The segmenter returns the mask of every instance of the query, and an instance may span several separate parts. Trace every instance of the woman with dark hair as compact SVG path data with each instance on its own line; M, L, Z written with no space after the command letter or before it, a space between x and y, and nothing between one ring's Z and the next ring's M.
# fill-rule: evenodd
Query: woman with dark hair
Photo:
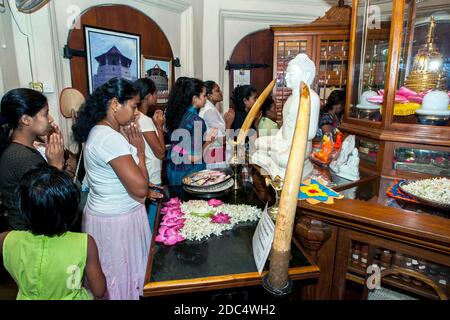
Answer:
M70 231L77 219L80 196L78 188L65 173L57 169L44 165L25 174L22 179L18 190L21 210L26 218L27 224L27 231L13 231L0 234L0 254L3 258L5 268L13 277L19 289L17 300L47 300L51 299L78 300L90 300L94 298L83 286L83 277L87 278L91 292L100 299L106 291L106 281L100 264L97 247L94 239L85 233L75 233Z
M160 110L156 110L152 118L147 116L150 107L156 104L157 98L157 91L155 83L150 78L142 78L137 80L134 84L140 96L140 103L138 107L139 111L138 121L140 129L143 135L145 144L145 153L146 165L149 177L149 185L153 188L160 189L157 186L161 185L162 181L161 182L162 161L165 156L164 126L165 122L164 113ZM151 232L153 229L154 221L156 217L158 203L155 201L151 201L149 207L149 211L148 213ZM150 192L155 193L152 189Z
M206 100L206 89L204 83L200 80L194 78L180 77L176 82L169 97L166 109L166 126L171 137L171 145L169 151L169 159L167 165L167 177L171 185L180 185L183 177L191 173L205 169L206 165L203 161L203 155L214 141L217 134L217 129L208 130L204 121L198 114L198 110L204 107ZM202 141L205 136L205 142Z
M223 101L223 95L221 89L218 84L213 81L206 81L205 84L207 100L205 105L201 110L200 108L199 116L203 118L208 128L218 128L218 137L222 136L223 138L226 134L226 130L231 128L232 122L233 124L235 114L233 109L231 109L223 115L221 113L219 110L219 103Z
M73 127L74 138L80 143L84 143L84 162L89 190L82 223L82 230L93 236L99 247L101 264L107 280L108 290L105 298L114 299L138 299L143 293L144 278L146 270L147 257L150 245L150 229L144 203L148 190L148 176L145 161L145 147L142 135L134 122L138 114L139 95L132 82L121 78L114 78L98 88L89 96L79 112L78 121ZM123 126L127 140L120 132Z
M339 127L341 120L341 114L343 110L345 103L345 92L342 90L334 90L330 94L324 107L320 115L318 129L319 127L316 137L320 138L326 133L330 133L334 134L335 129Z
M214 147L210 147L210 152L204 157L208 168L223 167L225 160L225 156L226 130L230 129L235 117L234 110L230 108L223 116L219 109L219 103L222 102L223 98L222 92L218 84L213 81L206 81L205 84L207 100L205 106L200 109L199 115L205 122L208 129L216 128L218 130L217 137Z
M9 228L15 230L24 230L26 226L23 216L19 209L19 201L16 190L23 175L37 165L45 164L46 160L35 147L34 143L37 137L50 135L45 153L48 164L62 170L64 166L64 149L63 140L58 128L49 113L49 108L46 97L40 93L30 89L21 88L8 91L1 100L1 116L6 119L8 128L4 131L11 131L10 136L5 140L0 142L0 191L7 214Z
M140 96L140 103L138 107L140 113L138 118L138 122L142 133L143 133L145 143L146 163L149 176L149 181L153 184L161 184L161 165L165 155L164 126L165 122L164 113L160 110L156 110L152 118L148 117L147 115L149 108L155 104L157 100L157 93L156 86L152 80L147 78L143 78L137 80L134 84Z
M234 106L235 118L232 124L231 128L234 130L239 130L242 126L249 111L256 101L257 95L256 89L250 85L243 85L241 86L237 86L234 90L232 95L231 100Z
M279 128L276 122L277 115L276 112L275 103L272 97L268 96L262 105L261 108L262 117L258 125L258 136L274 135Z

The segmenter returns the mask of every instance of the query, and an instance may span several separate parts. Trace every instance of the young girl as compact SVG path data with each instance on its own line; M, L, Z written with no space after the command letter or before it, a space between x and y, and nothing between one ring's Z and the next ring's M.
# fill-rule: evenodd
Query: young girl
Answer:
M146 165L149 177L149 182L150 186L156 189L160 189L157 186L161 185L161 179L162 161L165 156L165 151L164 128L165 120L163 112L160 110L156 110L154 114L153 119L147 116L150 107L156 103L157 99L157 92L155 83L151 79L145 78L137 80L134 84L139 94L140 98L138 123L144 138L145 144L145 151ZM148 217L149 215L150 230L152 231L156 216L158 203L155 201L151 201L149 207ZM162 197L163 195L151 190L152 198Z
M336 129L339 127L341 119L341 114L345 105L345 92L342 90L333 90L330 95L324 107L320 114L318 127L319 127L316 137L321 139L325 133L329 133L334 134Z
M0 193L3 198L3 203L7 211L7 218L10 230L25 230L26 225L22 215L19 209L19 201L16 190L23 175L32 168L38 165L46 164L46 160L35 147L34 143L37 137L48 135L53 127L55 132L50 135L45 153L49 165L53 166L59 169L63 169L64 165L64 148L62 136L49 113L49 108L46 97L39 92L29 89L19 88L7 92L3 97L1 101L1 115L6 119L9 130L13 130L10 136L6 141L0 141Z
M199 115L205 122L207 129L217 128L218 129L216 145L210 148L210 152L204 157L207 164L207 168L217 168L226 167L225 161L226 159L226 130L230 129L235 117L234 110L230 108L223 116L219 109L219 103L222 102L223 98L222 92L218 84L213 81L206 81L205 84L207 99L205 106L200 110Z
M143 137L134 122L138 114L139 96L131 81L120 78L114 78L95 90L80 109L78 121L73 127L74 137L79 142L85 142L84 151L84 162L89 191L82 222L82 230L93 236L99 247L101 265L105 274L108 286L108 291L105 298L117 300L118 299L137 300L143 292L144 279L150 243L150 229L144 203L148 190L148 176L145 161L145 149ZM129 141L119 132L122 125Z
M205 137L207 129L205 122L198 114L198 110L205 106L206 100L206 89L202 81L194 78L182 77L178 78L170 95L166 110L166 123L171 139L171 145L169 151L169 159L167 165L167 177L171 185L181 185L183 177L193 172L203 170L207 167L203 160L203 154L214 141L217 134L217 129L211 129Z
M231 99L233 103L235 111L235 117L231 127L234 131L241 129L242 126L249 111L256 101L257 94L256 90L253 86L249 85L243 85L241 86L237 86L234 90Z
M27 231L13 231L0 234L0 254L2 254L5 268L13 277L19 288L17 300L45 300L52 299L75 300L85 300L94 298L82 285L82 281L85 277L94 296L99 298L103 296L106 290L106 281L100 265L96 243L91 236L84 233L74 233L69 231L77 218L77 211L80 194L76 186L66 174L55 168L45 166L30 171L24 175L19 187L20 207L27 220Z
M258 125L258 135L260 136L273 135L279 130L276 120L277 117L275 104L273 98L269 96L262 105L261 108L262 117Z

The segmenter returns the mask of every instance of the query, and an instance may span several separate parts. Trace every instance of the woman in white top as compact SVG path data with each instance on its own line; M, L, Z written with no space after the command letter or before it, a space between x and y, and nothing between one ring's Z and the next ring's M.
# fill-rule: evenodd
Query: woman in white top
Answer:
M155 83L151 79L145 78L137 80L134 84L135 88L137 89L140 97L140 103L138 107L139 113L138 122L144 137L145 146L146 164L149 176L149 182L156 185L161 184L161 179L162 161L165 157L165 153L164 128L165 120L163 111L159 110L155 111L153 118L147 116L150 107L156 103L157 99L157 92Z
M138 91L140 98L138 123L144 138L145 146L145 151L146 165L149 176L149 186L156 189L152 193L157 191L159 185L161 185L161 179L162 161L165 156L165 151L164 129L165 119L163 111L157 109L154 114L153 119L147 116L150 107L156 103L157 99L157 91L155 83L151 79L143 78L138 80L133 84ZM156 217L157 207L157 201L152 201L149 206L148 213L151 232L153 230L154 222Z
M205 83L207 98L205 106L200 110L199 115L205 122L208 129L216 128L218 131L215 143L219 145L212 149L205 157L205 161L207 162L207 168L222 167L225 160L226 130L230 129L235 117L234 110L231 109L223 115L219 110L219 103L223 101L223 95L221 89L218 84L213 81L206 81Z
M95 90L88 98L80 110L78 121L73 127L74 138L79 142L85 142L84 153L84 162L87 180L90 188L82 222L83 231L93 236L98 245L101 264L107 280L107 293L104 298L114 299L138 299L142 294L151 237L144 203L148 190L148 176L145 164L144 141L142 136L134 122L138 114L139 95L131 82L122 78L114 78ZM119 132L122 125L129 141Z

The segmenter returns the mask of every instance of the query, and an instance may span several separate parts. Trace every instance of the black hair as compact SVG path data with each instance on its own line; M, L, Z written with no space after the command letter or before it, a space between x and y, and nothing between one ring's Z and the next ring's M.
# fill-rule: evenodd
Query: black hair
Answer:
M18 88L9 91L4 95L0 103L1 115L6 123L2 125L0 137L0 155L9 143L9 137L10 131L16 129L19 125L20 120L23 115L27 115L33 117L46 106L48 102L46 97L41 92L26 88Z
M246 111L245 110L244 98L245 99L249 99L252 94L257 92L256 91L256 90L253 86L249 85L241 85L243 86L238 86L233 90L233 94L231 98L231 99L236 110Z
M80 194L79 190L75 184L66 173L48 165L43 165L29 171L22 177L18 190L20 202L20 209L26 220L28 231L31 231L34 235L57 236L61 235L70 230L78 219L78 206L80 199Z
M274 103L273 97L269 95L263 103L261 107L262 116L266 118L267 112Z
M82 143L86 141L92 128L100 121L106 117L109 104L112 99L116 98L120 104L122 104L138 95L138 92L134 86L133 82L130 81L123 78L113 78L95 90L92 94L88 96L85 102L80 109L77 121L72 127L74 137L77 142Z
M332 110L334 105L340 104L343 106L345 103L345 92L342 90L333 90L330 94L325 105L323 109L324 114L325 113L331 110Z
M134 85L139 94L140 98L140 100L143 100L148 94L152 94L153 95L157 90L156 86L153 80L152 80L148 78L141 78L134 82Z
M208 95L213 93L212 92L215 86L219 86L218 85L216 82L209 80L204 82L206 90L206 94Z
M167 104L165 113L166 121L166 126L170 133L177 129L183 116L188 108L192 105L192 100L194 96L200 96L205 85L203 81L195 78L183 77L177 78L177 80L169 96Z

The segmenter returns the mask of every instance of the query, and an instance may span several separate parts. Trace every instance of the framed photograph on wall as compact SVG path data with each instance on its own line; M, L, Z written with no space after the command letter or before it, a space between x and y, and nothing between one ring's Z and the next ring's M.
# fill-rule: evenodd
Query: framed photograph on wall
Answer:
M132 34L124 33L91 27L85 25L85 32L87 59L89 91L91 93L98 87L102 85L112 78L118 77L122 77L131 81L134 81L141 77L141 71L140 36Z
M168 58L153 57L149 56L142 55L141 59L142 69L142 73L143 77L147 77L154 81L157 89L157 103L162 104L167 103L169 95L172 85L173 78L172 69L172 59Z

